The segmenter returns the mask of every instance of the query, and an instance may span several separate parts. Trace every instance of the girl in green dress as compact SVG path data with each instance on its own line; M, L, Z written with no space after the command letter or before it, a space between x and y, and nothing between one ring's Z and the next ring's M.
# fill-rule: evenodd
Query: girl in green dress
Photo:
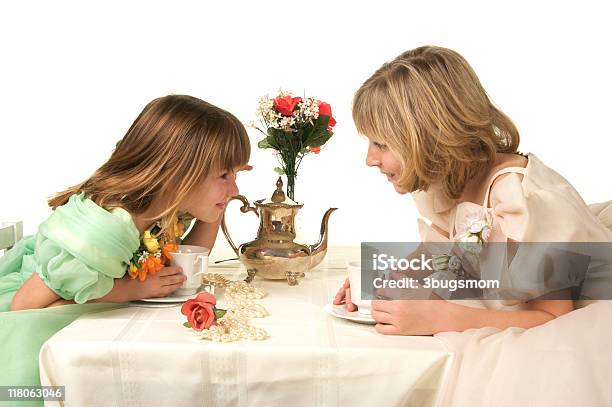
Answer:
M250 144L246 131L238 119L228 112L194 97L181 95L171 95L151 101L135 120L108 160L86 180L54 196L48 203L55 211L40 226L36 235L24 238L0 259L0 366L0 385L34 385L38 383L38 373L32 374L33 367L37 365L38 349L47 338L83 313L108 308L109 304L168 295L182 284L184 277L176 267L165 267L142 281L132 278L126 272L134 253L140 247L140 235L158 220L163 231L173 231L178 213L190 213L197 221L182 243L213 247L226 201L239 192L235 182L237 171L249 169ZM53 306L75 304L62 307Z

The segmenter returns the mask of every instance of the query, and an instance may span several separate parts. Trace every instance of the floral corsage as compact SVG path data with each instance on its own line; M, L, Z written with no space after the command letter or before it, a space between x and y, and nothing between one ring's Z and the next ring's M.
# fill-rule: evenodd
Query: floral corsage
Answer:
M493 217L491 209L484 209L467 216L465 223L458 225L456 239L459 247L468 253L477 256L482 251L484 243L488 241L490 237L493 224ZM432 264L435 271L447 271L461 277L465 276L465 271L460 258L453 254L432 255Z
M458 241L461 248L473 254L479 254L482 250L482 245L489 240L493 223L493 215L491 209L483 209L479 211L468 215L465 222L457 227L457 235L456 240Z
M151 228L143 233L139 249L135 252L131 260L128 272L132 279L138 279L143 282L147 277L149 273L155 273L168 265L172 257L170 253L178 249L177 245L184 233L184 220L180 217L174 226L174 239L170 239L168 234L161 232L161 226L158 222Z
M432 257L432 265L434 270L439 271L448 271L459 276L464 276L465 273L462 267L461 261L458 256L453 255L439 254L433 254Z

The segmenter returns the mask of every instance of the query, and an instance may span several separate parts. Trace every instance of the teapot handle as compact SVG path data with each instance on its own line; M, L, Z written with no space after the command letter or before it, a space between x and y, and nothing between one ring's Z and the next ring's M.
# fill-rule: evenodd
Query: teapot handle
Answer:
M251 206L247 198L242 195L237 195L229 199L226 205L227 210L227 205L230 201L235 200L239 200L244 204L240 208L241 213L246 213L250 211L254 213L258 218L259 216L256 208ZM238 257L240 256L239 251L230 236L226 226L225 217L225 210L222 218L221 227L223 232L228 242Z

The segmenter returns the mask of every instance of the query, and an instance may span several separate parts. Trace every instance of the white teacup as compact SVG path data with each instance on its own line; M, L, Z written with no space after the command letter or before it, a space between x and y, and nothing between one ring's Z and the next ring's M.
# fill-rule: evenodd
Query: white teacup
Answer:
M178 245L178 251L170 253L172 257L169 263L173 266L177 266L182 268L182 272L187 278L185 282L174 293L178 295L188 295L195 294L198 290L202 283L202 277L208 270L208 257L210 250L205 247L189 245Z
M358 308L358 313L365 315L371 315L372 301L368 300L362 299L362 294L361 285L362 281L361 268L361 263L358 261L352 261L347 263L348 274L350 285L351 298L351 302L355 304Z

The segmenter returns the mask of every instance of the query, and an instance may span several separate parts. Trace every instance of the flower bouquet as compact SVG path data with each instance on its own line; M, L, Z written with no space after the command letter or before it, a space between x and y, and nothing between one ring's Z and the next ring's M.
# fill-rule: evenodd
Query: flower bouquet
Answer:
M274 169L280 175L285 175L287 179L287 194L291 200L295 200L295 181L300 164L304 156L310 153L319 154L321 148L332 136L336 122L332 115L332 109L328 103L312 98L296 97L289 93L281 92L274 98L261 97L257 111L257 116L263 128L251 125L265 136L258 144L259 148L275 150L281 166Z

